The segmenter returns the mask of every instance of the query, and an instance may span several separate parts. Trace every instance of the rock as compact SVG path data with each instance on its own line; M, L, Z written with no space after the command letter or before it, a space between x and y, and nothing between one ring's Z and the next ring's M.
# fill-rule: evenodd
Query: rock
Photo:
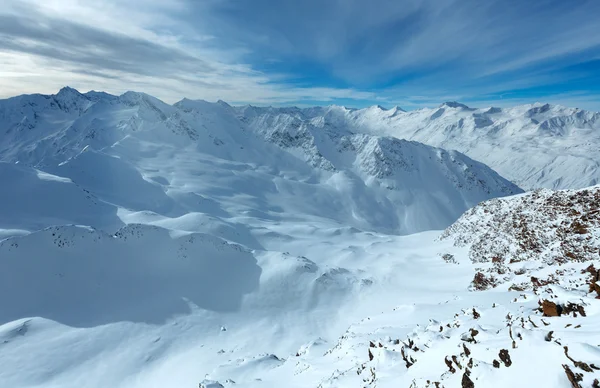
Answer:
M475 386L472 380L470 379L469 374L470 376L470 371L468 370L467 369L463 375L461 383L462 388L474 388Z
M583 379L583 375L580 373L575 373L570 369L568 365L562 364L564 365L562 365L569 380L572 388L581 388L583 387L579 384Z
M497 283L496 279L492 276L488 277L483 273L481 272L477 272L474 276L474 278L472 282L472 286L475 290L480 291L496 287Z
M452 360L448 359L448 358L446 355L445 362L448 367L450 372L454 374L455 372L456 374L456 370L453 365Z
M499 353L499 357L506 367L510 367L512 364L512 363L508 350L504 349L501 349Z
M562 310L561 306L555 303L545 299L542 302L542 307L541 305L542 311L544 316L549 317L560 316L562 311Z
M578 312L582 317L586 317L586 313L584 307L581 305L573 303L568 303L563 310L564 310L566 314L568 314L572 313L576 317Z
M205 380L199 384L199 388L224 388L224 386L217 381L209 380Z
M467 358L468 357L469 357L471 353L471 352L463 342L463 346L464 352Z

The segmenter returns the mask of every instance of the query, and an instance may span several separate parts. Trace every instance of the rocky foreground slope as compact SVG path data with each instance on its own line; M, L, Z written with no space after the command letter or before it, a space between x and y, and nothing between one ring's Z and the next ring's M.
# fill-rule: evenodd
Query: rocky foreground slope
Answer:
M469 260L482 268L474 285L478 289L494 287L501 283L511 283L511 287L518 290L529 289L541 283L547 284L555 282L563 271L561 267L575 263L585 263L600 259L600 185L585 189L560 191L539 190L523 195L502 199L495 199L484 202L466 212L458 221L444 231L441 238L454 240L455 246L468 247ZM530 280L530 272L540 268L556 268L556 274L547 279Z
M351 325L335 344L316 339L288 357L272 358L268 371L261 372L261 379L288 376L291 382L308 381L319 387L463 387L579 387L600 387L600 260L598 248L599 234L600 186L582 190L560 191L542 190L527 194L484 202L468 212L438 238L439 260L446 273L427 277L415 270L410 276L420 278L431 291L457 281L465 291L450 291L428 307L423 306L423 293L414 288L413 303L407 303L402 294L397 295L398 307L370 315ZM204 384L220 384L236 367L216 369ZM429 318L426 324L409 325L416 317ZM434 264L427 262L428 269Z

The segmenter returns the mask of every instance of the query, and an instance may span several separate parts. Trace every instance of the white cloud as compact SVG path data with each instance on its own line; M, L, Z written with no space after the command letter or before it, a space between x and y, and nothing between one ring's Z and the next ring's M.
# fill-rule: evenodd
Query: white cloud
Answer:
M240 2L227 0L131 0L82 1L78 0L9 0L0 7L0 73L3 81L0 97L32 92L53 93L66 84L82 90L96 89L118 94L128 90L144 91L171 103L184 97L212 100L221 99L234 103L279 104L307 101L330 102L340 99L354 101L358 106L373 102L406 106L436 105L443 100L468 100L508 90L569 81L585 74L550 70L558 65L552 61L581 55L586 59L597 57L600 42L590 9L600 9L593 1L580 0L579 7L564 6L553 0L541 0L535 4L513 0L481 2L472 0L422 1L359 0L333 1L258 0ZM296 60L318 65L335 80L343 79L348 87L324 87L331 79L300 87L287 81L303 69L287 69ZM385 79L395 78L394 84L372 91L371 85L386 85ZM274 71L257 71L261 64ZM570 28L556 28L558 22ZM544 65L532 70L533 65Z
M55 0L44 2L20 0L0 11L6 22L0 26L0 62L4 64L0 72L4 76L0 96L5 97L23 93L54 93L63 86L68 85L83 90L101 90L118 94L128 90L144 91L172 103L185 96L210 100L222 99L234 102L277 103L304 100L330 101L337 98L362 99L373 99L375 94L348 89L322 88L299 88L276 82L282 75L269 75L254 71L250 65L240 62L240 49L226 50L201 45L212 38L196 34L190 38L184 34L186 26L173 17L173 13L186 12L186 3L154 1L132 2L113 1L93 2L70 0ZM93 21L93 25L80 23L80 21Z

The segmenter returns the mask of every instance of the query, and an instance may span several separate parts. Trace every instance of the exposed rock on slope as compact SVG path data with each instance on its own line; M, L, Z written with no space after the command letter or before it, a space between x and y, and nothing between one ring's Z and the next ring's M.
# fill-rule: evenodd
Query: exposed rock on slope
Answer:
M454 240L456 246L468 246L471 261L481 265L485 272L491 273L494 280L487 279L483 273L477 274L475 285L484 288L503 282L512 280L520 288L540 285L541 280L527 282L528 269L541 265L556 268L569 263L582 263L600 259L600 186L595 186L587 189L558 191L540 190L522 195L487 201L482 203L466 212L459 220L445 230L440 238ZM554 282L551 278L545 282ZM488 280L491 284L483 284Z

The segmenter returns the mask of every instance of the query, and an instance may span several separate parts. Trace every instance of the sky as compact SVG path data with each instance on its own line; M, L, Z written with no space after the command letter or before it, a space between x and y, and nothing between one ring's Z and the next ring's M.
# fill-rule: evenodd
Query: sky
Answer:
M362 107L375 104L413 109L456 100L472 106L506 106L536 102L547 102L600 111L600 0L179 0L0 0L0 98L27 93L55 93L66 84L81 91L96 90L117 94L130 90L148 93L170 103L186 98L214 101L221 99L233 104L280 105L324 105L333 104Z

